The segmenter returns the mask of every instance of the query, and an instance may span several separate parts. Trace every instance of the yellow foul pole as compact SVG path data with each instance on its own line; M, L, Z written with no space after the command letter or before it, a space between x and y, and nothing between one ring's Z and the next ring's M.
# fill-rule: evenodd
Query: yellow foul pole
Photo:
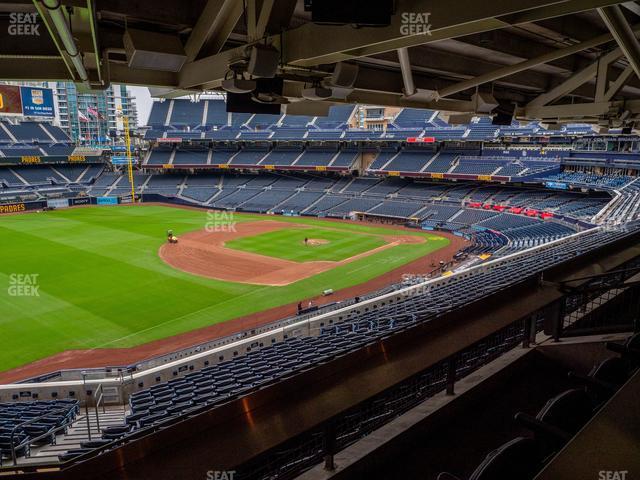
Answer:
M128 116L123 114L122 117L125 139L126 153L128 161L128 177L131 188L132 203L135 203L135 187L134 183L133 170L131 150L131 141L130 136ZM118 109L122 115L121 107Z

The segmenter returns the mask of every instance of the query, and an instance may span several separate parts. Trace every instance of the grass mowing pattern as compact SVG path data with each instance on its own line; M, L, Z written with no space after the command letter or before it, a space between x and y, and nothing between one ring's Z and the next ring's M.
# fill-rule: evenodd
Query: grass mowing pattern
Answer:
M157 253L170 227L178 235L204 228L208 220L206 212L154 206L84 208L11 216L0 218L0 339L0 372L67 350L77 349L130 347L314 296L328 288L336 290L362 283L447 245L448 239L418 231L402 233L420 235L428 239L425 243L400 245L284 287L266 287L206 279L173 269L159 258ZM384 228L304 218L277 217L281 221L367 234L382 235L394 232ZM9 287L14 274L38 274L39 296L9 296ZM236 215L234 220L240 222L265 219L254 215Z
M298 262L319 261L340 261L387 244L380 236L321 228L290 228L236 239L225 243L225 247ZM304 238L325 240L329 243L316 245L304 245Z

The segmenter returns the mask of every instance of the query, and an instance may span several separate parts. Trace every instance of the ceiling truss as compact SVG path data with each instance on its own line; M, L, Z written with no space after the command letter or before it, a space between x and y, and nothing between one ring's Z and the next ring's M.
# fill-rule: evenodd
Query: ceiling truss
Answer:
M15 0L0 4L0 20L6 21L11 12L38 12L44 31L40 39L8 38L0 44L0 76L9 80L70 80L94 89L117 83L151 86L154 94L168 97L219 89L231 66L246 63L249 46L259 43L272 46L281 52L278 74L285 79L285 96L292 101L299 100L305 85L324 81L339 61L359 65L359 75L349 94L329 99L333 103L353 102L394 106L409 106L468 113L479 113L475 93L492 96L496 102L514 104L516 117L523 120L540 119L551 122L582 121L603 124L634 124L640 117L640 41L640 4L613 0L510 0L439 2L420 0L398 0L390 26L380 28L318 25L311 23L301 0L155 0L151 2L132 2L125 0L62 0L59 14L51 9L54 0ZM178 38L184 49L184 65L177 71L130 69L122 38L129 27ZM417 14L428 21L426 28L412 28Z

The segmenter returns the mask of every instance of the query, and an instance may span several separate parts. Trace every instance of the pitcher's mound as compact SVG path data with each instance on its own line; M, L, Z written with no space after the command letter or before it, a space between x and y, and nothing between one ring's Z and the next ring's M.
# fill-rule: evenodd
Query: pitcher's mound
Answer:
M308 239L307 241L307 245L313 246L324 245L330 243L328 240L324 239Z

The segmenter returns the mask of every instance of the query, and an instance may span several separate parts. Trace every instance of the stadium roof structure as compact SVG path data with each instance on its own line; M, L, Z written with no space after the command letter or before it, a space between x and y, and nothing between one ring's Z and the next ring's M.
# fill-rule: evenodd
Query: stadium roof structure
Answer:
M516 118L545 120L550 123L574 121L596 123L605 126L632 126L640 116L640 44L635 36L640 30L640 4L610 0L493 0L485 3L476 0L438 1L397 0L390 27L355 27L351 25L320 25L313 23L301 0L159 0L132 2L127 0L17 0L0 4L0 18L5 36L0 44L0 73L5 80L73 80L93 88L104 88L111 83L150 86L155 95L170 97L219 89L231 70L246 66L249 47L257 44L270 45L279 51L278 76L285 78L284 97L300 101L304 87L328 81L339 61L360 66L353 88L333 90L335 96L326 101L434 109L462 113L495 113L495 109L516 105ZM132 68L131 55L126 54L124 37L127 30L138 43L140 31L160 56L145 68ZM25 21L14 13L37 13L40 17L39 35L19 33L14 24Z

